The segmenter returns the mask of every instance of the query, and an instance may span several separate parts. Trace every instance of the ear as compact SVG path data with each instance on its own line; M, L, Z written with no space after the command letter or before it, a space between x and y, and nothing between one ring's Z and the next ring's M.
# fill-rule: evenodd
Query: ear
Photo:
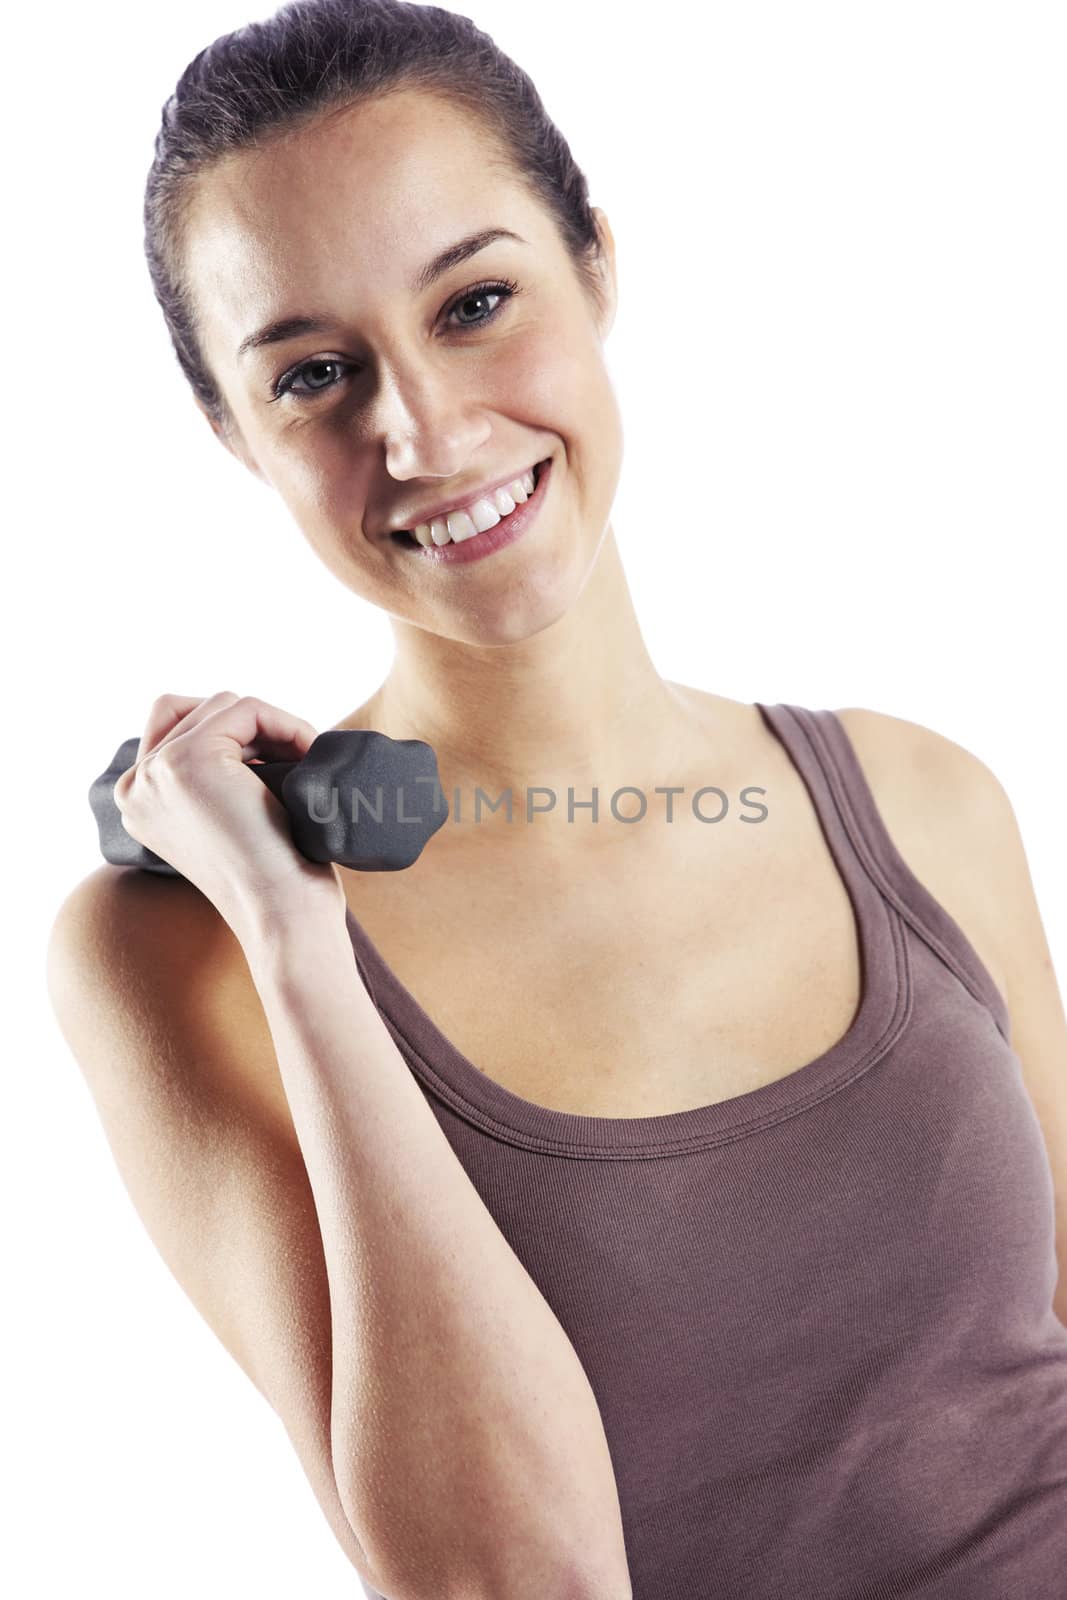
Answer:
M601 337L605 338L613 325L617 306L617 281L614 237L606 214L599 206L593 206L592 211L601 243L601 294L604 306L601 322Z
M196 403L198 409L208 422L215 436L236 459L262 481L267 482L265 476L248 449L240 433L235 424L228 425L211 414L197 398Z

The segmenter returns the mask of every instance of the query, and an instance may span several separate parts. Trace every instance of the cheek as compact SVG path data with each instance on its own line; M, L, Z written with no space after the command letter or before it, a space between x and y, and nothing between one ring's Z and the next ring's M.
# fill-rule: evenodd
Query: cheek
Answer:
M550 328L540 326L509 346L499 369L500 383L495 407L501 415L528 419L547 429L564 433L577 430L593 391L597 388L601 361L599 347L590 346L586 331L580 327L568 328L557 325Z
M329 528L340 530L354 521L358 529L365 493L357 452L353 452L351 439L322 426L273 445L271 460L271 478L274 486L291 513L310 537Z
M367 504L367 489L363 474L353 462L353 450L318 434L314 451L288 452L274 461L273 484L298 531L321 564L349 590L370 603L388 610L395 596L395 582L391 581L382 551L366 539L362 526Z
M623 446L622 419L615 389L605 361L603 347L586 317L582 317L565 326L539 332L525 341L507 395L501 397L499 412L560 436L567 450L570 470L584 485L592 515L606 515L618 484Z

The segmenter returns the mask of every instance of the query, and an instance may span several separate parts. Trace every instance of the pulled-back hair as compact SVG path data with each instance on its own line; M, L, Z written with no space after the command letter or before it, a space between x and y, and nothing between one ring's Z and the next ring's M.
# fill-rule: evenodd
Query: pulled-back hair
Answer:
M292 0L267 20L251 23L216 39L189 62L163 108L144 200L145 251L155 295L162 309L180 365L202 407L224 428L232 422L225 401L200 348L184 260L183 232L197 175L233 152L262 145L331 111L403 89L423 89L477 118L498 143L516 178L553 218L580 280L594 305L600 305L599 238L585 179L561 133L550 119L530 78L470 19L437 6L394 0Z

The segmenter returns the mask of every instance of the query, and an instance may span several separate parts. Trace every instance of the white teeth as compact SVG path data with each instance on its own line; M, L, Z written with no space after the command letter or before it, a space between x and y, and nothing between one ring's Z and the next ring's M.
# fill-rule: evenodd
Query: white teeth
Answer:
M462 542L479 531L470 515L466 511L450 512L446 520L448 532L453 542Z
M413 531L415 539L425 547L440 546L450 542L462 542L495 525L531 496L535 487L534 472L530 469L520 477L488 496L481 497L466 510L449 513L447 517L417 525Z
M474 503L470 510L470 520L477 531L482 532L499 523L502 514L497 510L494 500L489 497L483 497ZM457 530L452 529L453 537L457 537Z

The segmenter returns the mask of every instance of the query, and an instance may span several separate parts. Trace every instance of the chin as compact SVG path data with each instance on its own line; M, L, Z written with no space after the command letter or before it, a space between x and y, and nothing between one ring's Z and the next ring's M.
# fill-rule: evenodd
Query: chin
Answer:
M455 631L447 630L457 641L487 648L512 646L542 633L566 616L577 601L577 592L571 592L564 596L557 590L550 594L532 594L524 585L509 602L496 597L475 615L463 620Z

